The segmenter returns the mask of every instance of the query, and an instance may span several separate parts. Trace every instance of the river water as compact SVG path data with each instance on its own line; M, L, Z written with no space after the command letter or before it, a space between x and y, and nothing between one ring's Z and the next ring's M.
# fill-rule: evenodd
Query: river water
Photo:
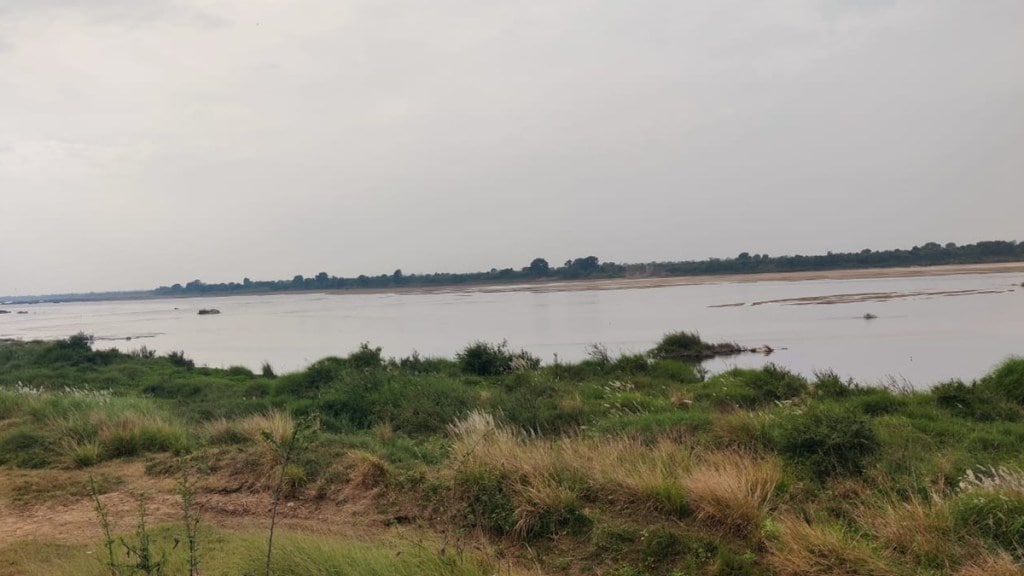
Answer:
M473 340L506 341L514 348L523 348L547 361L584 359L590 344L601 343L613 354L638 352L651 348L664 333L677 330L697 331L708 341L728 340L747 346L769 345L776 350L770 357L749 354L708 362L712 373L734 366L757 366L770 361L809 376L816 370L832 369L865 384L897 383L922 388L953 378L968 380L979 377L1010 355L1024 355L1024 290L1020 273L876 279L751 282L591 291L457 291L427 294L294 294L0 306L12 313L0 315L0 338L49 339L84 332L96 337L96 346L131 350L143 346L161 353L180 350L198 363L220 368L238 364L257 370L265 360L279 373L297 370L327 355L344 356L365 342L382 347L385 356L401 357L416 351L425 356L452 356ZM196 315L200 308L219 308L220 315Z

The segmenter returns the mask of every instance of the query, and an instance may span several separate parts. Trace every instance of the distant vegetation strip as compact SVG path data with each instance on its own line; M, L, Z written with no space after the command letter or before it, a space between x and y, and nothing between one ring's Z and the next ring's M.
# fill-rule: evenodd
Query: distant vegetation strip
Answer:
M547 259L538 257L521 269L507 268L468 273L405 274L401 269L375 276L337 277L322 271L311 277L296 275L289 280L253 280L247 277L240 282L208 283L199 279L145 291L52 295L44 297L0 297L0 302L29 302L35 300L91 300L256 293L321 290L367 290L445 287L449 286L510 284L523 282L598 279L677 277L715 275L776 273L969 264L980 264L1024 261L1024 241L981 241L973 244L959 245L951 242L944 245L932 242L906 249L877 251L865 249L858 252L776 256L743 252L732 258L711 258L699 261L657 262L626 264L603 262L595 255L566 260L562 266L553 266Z

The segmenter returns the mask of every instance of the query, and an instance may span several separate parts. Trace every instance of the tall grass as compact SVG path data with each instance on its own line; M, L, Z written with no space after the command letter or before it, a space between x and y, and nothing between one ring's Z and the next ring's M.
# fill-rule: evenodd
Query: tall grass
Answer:
M748 453L730 451L708 453L701 458L699 463L685 478L683 484L698 519L712 530L724 531L741 537L758 536L768 518L782 474L782 465L777 460L764 458Z

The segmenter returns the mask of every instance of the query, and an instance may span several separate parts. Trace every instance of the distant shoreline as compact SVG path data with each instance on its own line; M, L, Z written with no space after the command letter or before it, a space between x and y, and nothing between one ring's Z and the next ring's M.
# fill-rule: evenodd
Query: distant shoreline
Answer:
M815 280L879 279L978 274L1024 273L1024 261L1016 262L877 268L842 269L796 272L775 272L710 275L639 277L563 280L539 280L515 283L470 283L441 286L413 287L323 289L277 291L273 290L244 292L185 295L156 295L129 293L122 296L43 299L38 301L9 303L4 306L12 307L48 303L119 301L134 301L160 299L174 299L223 298L241 296L284 296L302 294L354 295L377 294L421 294L530 292L537 293L639 289L723 283L792 282Z
M511 284L482 284L447 286L380 289L354 289L309 291L304 293L351 294L422 294L528 292L540 293L576 291L639 289L724 283L787 282L824 280L878 279L979 274L1024 273L1024 262L1006 262L1002 263L968 264L929 266L811 271L662 277L647 277L545 281Z

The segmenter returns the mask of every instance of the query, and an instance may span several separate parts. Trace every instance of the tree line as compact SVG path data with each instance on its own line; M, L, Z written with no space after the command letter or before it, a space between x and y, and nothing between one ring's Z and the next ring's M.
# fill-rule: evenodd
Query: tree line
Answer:
M780 256L743 252L732 258L711 258L699 261L655 262L635 264L602 263L595 255L566 260L562 266L553 266L544 258L536 258L523 268L493 268L488 271L460 273L404 274L400 268L391 273L373 276L339 277L321 271L313 276L296 275L289 280L253 280L245 277L241 282L207 283L197 279L186 283L159 287L152 291L152 295L161 296L313 290L378 289L437 287L476 284L494 284L549 280L602 279L632 277L668 277L679 276L819 271L848 269L1006 262L1024 260L1024 243L1013 241L983 241L972 244L958 245L952 242L942 245L932 242L910 248L878 251L867 249L857 252L839 253L829 252L823 255L788 255Z

